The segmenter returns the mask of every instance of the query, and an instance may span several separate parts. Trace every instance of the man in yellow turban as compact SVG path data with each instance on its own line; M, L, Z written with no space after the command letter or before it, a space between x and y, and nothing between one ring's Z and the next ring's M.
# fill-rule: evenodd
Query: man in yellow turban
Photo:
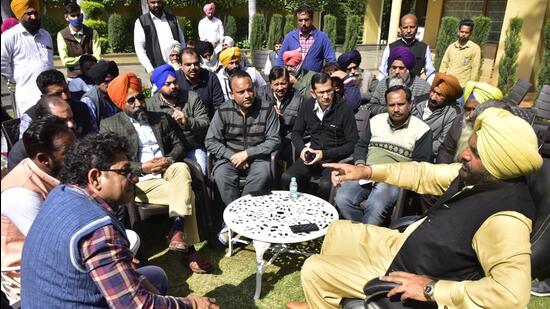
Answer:
M241 52L240 48L236 47L231 47L222 51L218 56L223 68L219 71L217 75L221 85L225 100L231 99L231 93L230 80L234 73L238 71L246 71L250 76L254 84L255 89L259 89L267 84L261 75L254 67L250 66L246 66L242 63Z
M449 131L439 149L436 162L441 163L460 162L460 154L468 145L468 141L473 131L474 117L474 112L477 106L491 100L502 100L503 96L502 92L497 88L486 83L470 81L465 84L464 93L465 102L464 107L464 113L456 118L450 127ZM506 104L502 102L503 107Z
M433 306L452 308L525 308L529 300L531 278L530 265L530 234L535 207L527 186L522 179L542 166L542 159L538 152L535 133L528 123L502 109L488 108L477 118L474 133L469 142L469 146L462 154L462 163L436 165L416 162L394 163L361 167L347 164L323 164L333 169L332 180L337 187L344 181L364 179L391 184L423 194L433 194L441 197L423 218L411 225L403 232L345 220L336 221L329 226L320 254L309 257L301 269L301 279L307 303L288 303L287 308L339 308L342 298L364 298L363 285L373 279L396 283L388 293L388 297L397 296L404 300L431 302Z
M6 77L9 83L15 84L15 90L16 116L21 118L25 111L35 104L40 98L41 93L37 86L36 81L38 75L42 72L53 68L53 47L51 35L45 30L41 29L40 8L40 2L37 0L32 1L26 0L12 0L10 6L14 14L19 21L19 24L4 32L1 37L1 74Z

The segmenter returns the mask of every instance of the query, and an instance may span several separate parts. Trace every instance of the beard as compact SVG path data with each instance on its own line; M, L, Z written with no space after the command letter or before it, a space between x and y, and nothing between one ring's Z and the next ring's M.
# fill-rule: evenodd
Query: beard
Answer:
M41 26L41 20L39 19L34 19L36 20L21 21L22 26L29 32L33 34L37 32L40 28Z
M131 110L132 111L125 110L125 111L128 116L141 123L143 123L147 121L147 116L146 109L142 107L138 107Z
M157 7L155 8L149 8L150 12L157 17L160 17L161 16L163 12L163 8L161 7Z
M388 89L394 86L403 86L405 85L405 81L399 76L398 75L396 76L390 77L388 84Z

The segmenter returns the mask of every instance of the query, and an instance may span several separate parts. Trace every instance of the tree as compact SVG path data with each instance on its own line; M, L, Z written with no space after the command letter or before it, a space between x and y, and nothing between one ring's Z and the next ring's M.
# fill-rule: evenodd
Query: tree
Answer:
M283 16L279 14L273 14L271 18L269 27L267 43L267 48L269 49L273 48L274 44L274 43L278 38L282 37L282 31Z
M108 34L109 44L113 52L117 53L120 52L124 52L128 42L127 34L129 33L125 29L125 24L123 19L121 15L115 13L110 16L108 22Z
M550 85L550 19L548 19L545 24L544 31L544 50L542 62L539 70L537 86L539 93L543 86L544 85Z
M336 43L337 33L337 20L335 16L329 14L325 14L323 18L323 30L327 35L331 41L333 46L334 47Z
M350 51L354 49L357 43L360 30L360 17L357 15L349 15L346 20L346 26L345 39L343 48L344 52Z
M487 42L492 22L491 18L484 16L478 15L480 16L473 16L472 19L474 23L474 28L472 33L470 39L480 47L482 53ZM477 77L477 80L479 80L482 71L483 61L483 57L481 57L480 65Z
M295 23L294 15L293 14L289 14L285 16L285 18L283 30L283 34L285 35L296 28Z
M520 33L522 28L523 20L517 17L510 20L510 24L507 30L504 49L504 52L499 62L499 71L498 88L502 91L504 95L507 95L517 79L517 62L518 56L521 46L521 42Z
M252 24L252 30L250 36L250 44L251 50L258 50L262 49L263 44L264 32L264 18L263 14L257 13L253 15Z
M249 19L248 28L249 32L248 38L251 43L252 41L252 32L253 22L253 18L256 13L256 0L248 0L248 7Z
M105 5L101 3L90 1L82 1L80 4L82 10L87 17L83 24L97 31L99 37L99 41L102 47L102 50L105 51L108 49L108 45L107 30L108 32L107 22L103 18L105 11Z
M438 34L436 46L436 51L434 63L436 70L439 70L442 59L447 48L450 44L456 40L457 35L456 35L458 27L459 21L457 17L451 16L446 16L442 18L441 26Z
M226 22L224 26L224 35L235 39L236 37L237 30L237 26L235 18L231 15L228 15L226 19Z

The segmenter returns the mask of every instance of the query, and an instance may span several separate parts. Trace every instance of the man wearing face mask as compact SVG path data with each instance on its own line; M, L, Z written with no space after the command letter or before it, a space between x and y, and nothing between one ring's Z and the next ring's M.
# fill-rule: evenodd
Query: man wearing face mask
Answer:
M159 66L165 63L165 59L163 53L174 39L180 43L183 49L185 46L184 34L175 16L166 12L163 5L163 0L147 0L149 12L142 15L136 20L134 28L134 46L138 59L149 75L151 75L154 68Z
M216 73L220 70L221 67L216 54L214 54L214 49L212 45L208 42L198 41L195 48L200 58L200 66L205 69L211 72Z
M20 117L26 110L35 104L41 94L36 84L36 77L43 71L53 68L53 46L50 34L45 30L40 28L41 24L40 15L40 4L38 0L13 0L10 5L12 11L20 23L2 34L1 39L1 74L11 83L15 83L16 116Z
M79 59L82 54L93 54L94 57L99 60L102 52L97 31L83 25L83 17L80 6L73 1L75 0L65 1L64 10L64 17L68 24L65 28L58 32L57 37L57 43L58 51L61 61L67 68L67 78L76 78L80 73Z
M416 63L414 54L407 48L400 46L392 50L388 59L388 77L386 77L379 82L372 97L370 102L367 104L367 108L370 112L371 117L375 115L387 112L387 104L385 94L386 90L395 85L404 85L411 91L413 104L427 100L430 89L430 85L426 81L411 73L414 68Z

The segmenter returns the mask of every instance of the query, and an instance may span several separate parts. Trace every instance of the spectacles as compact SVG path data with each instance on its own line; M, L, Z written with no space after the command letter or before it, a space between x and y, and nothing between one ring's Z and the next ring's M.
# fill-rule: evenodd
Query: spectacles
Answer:
M131 105L132 103L133 105L136 100L137 100L141 101L145 99L145 96L141 93L140 93L135 96L128 98L126 102L127 102L127 104Z
M114 172L118 174L122 175L126 177L128 181L132 182L135 178L139 176L139 173L129 167L125 168L119 169L110 169L100 170L103 171Z

